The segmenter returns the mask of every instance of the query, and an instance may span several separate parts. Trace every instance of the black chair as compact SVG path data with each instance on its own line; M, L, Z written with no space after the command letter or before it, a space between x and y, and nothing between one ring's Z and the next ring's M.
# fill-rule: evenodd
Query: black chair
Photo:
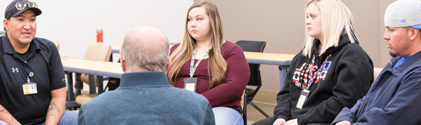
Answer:
M247 107L246 109L247 105L247 101L243 101L243 116L242 114L243 118L244 125L247 125L247 116L246 111L247 113ZM243 99L246 99L247 98L247 94L244 93Z
M256 86L256 88L254 89L250 88L246 88L245 91L244 101L245 105L244 105L243 109L244 111L243 115L243 119L246 121L245 113L246 114L245 110L247 106L246 104L249 104L253 106L254 107L266 117L269 117L269 115L268 115L256 105L252 102L253 99L262 85L260 72L259 67L260 69L260 64L249 64L250 72L250 77L249 81L247 85L250 86ZM265 41L255 41L241 40L235 43L241 47L243 51L250 52L263 52L265 47L266 43Z

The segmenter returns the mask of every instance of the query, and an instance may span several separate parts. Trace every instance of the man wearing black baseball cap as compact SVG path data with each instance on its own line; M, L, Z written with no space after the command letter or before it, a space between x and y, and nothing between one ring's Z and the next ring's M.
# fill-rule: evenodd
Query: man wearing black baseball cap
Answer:
M70 124L70 125L77 124L77 117L78 111L65 111L66 95L66 86L63 68L59 54L56 47L52 42L42 38L35 37L37 25L36 19L42 12L38 7L37 3L25 0L14 0L6 7L3 23L6 34L0 37L0 124L5 122L9 124L43 124L48 125L53 124L57 125Z

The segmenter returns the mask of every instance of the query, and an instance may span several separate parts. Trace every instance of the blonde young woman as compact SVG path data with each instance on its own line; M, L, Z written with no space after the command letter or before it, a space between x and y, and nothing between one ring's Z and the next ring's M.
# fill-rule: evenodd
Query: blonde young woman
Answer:
M172 63L168 72L168 77L172 85L176 87L183 88L194 91L206 97L212 106L216 124L239 125L243 125L243 120L241 116L241 97L249 78L250 73L246 59L240 47L229 41L225 41L223 38L223 33L221 21L217 7L210 1L200 1L194 3L188 10L185 33L183 41L179 44L174 45L171 49L171 59Z
M306 39L304 49L295 56L292 62L283 87L277 97L277 105L274 111L275 116L256 122L255 125L283 125L330 124L338 113L345 107L352 107L357 100L366 94L373 79L373 67L371 59L359 45L351 23L352 14L348 8L339 0L309 0L306 5Z

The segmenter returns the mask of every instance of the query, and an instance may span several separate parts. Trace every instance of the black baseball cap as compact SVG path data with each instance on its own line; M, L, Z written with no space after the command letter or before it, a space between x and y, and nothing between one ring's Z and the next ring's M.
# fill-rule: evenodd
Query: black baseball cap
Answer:
M5 19L10 19L10 17L18 16L19 15L23 12L27 10L32 10L35 14L37 16L41 14L42 12L38 7L37 3L36 2L32 2L27 0L14 0L8 5L5 11Z

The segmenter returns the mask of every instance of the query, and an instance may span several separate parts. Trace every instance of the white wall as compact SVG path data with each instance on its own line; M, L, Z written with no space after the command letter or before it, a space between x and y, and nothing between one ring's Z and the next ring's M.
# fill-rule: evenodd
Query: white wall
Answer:
M161 30L168 38L170 42L178 42L182 40L184 34L185 20L189 6L193 4L193 0L107 0L70 0L66 1L46 0L34 0L32 1L37 2L39 7L43 12L37 19L38 27L36 36L59 41L61 46L60 51L65 53L71 58L83 58L86 49L89 43L96 42L96 29L103 29L104 43L108 43L112 45L121 45L123 39L125 34L132 29L138 26L145 25L153 26ZM4 10L11 0L0 0L0 13L4 20ZM0 26L2 30L3 22Z

